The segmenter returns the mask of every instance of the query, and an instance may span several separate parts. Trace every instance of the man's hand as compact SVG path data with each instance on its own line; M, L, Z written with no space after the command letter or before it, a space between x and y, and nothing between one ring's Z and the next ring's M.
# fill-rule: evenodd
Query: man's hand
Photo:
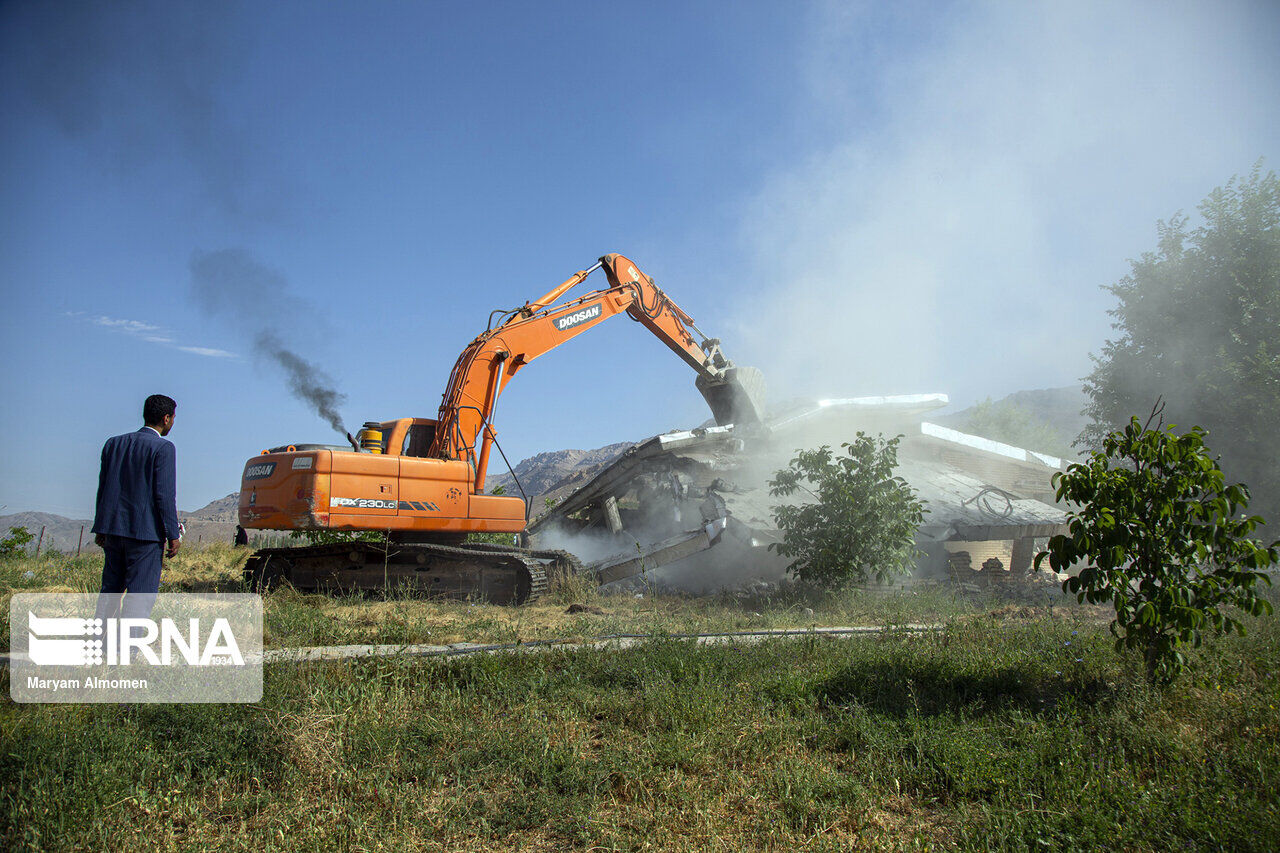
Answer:
M95 534L94 539L95 544L99 547L104 547L105 543L105 538L104 534Z
M181 548L182 544L180 539L168 540L167 548L165 552L165 558L173 558Z

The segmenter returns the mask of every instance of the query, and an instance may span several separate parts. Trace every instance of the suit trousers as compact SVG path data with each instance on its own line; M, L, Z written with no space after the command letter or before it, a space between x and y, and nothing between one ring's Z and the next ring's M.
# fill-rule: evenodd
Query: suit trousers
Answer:
M159 586L163 562L164 543L105 534L103 544L105 559L97 618L122 617L146 618L150 615ZM127 593L122 602L120 593Z

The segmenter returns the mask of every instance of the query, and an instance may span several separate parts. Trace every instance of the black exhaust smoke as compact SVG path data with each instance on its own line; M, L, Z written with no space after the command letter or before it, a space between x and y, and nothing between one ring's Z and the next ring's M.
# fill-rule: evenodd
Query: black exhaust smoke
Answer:
M274 333L267 331L259 334L254 345L255 353L274 362L284 370L291 390L294 396L311 404L319 415L329 423L336 432L346 434L338 408L346 400L345 396L333 388L333 380L321 371L313 364L282 345Z
M243 249L225 249L220 251L195 253L190 264L193 290L196 300L207 314L229 317L252 336L254 357L270 362L283 370L291 392L297 398L306 402L339 434L346 434L338 409L346 400L345 395L336 390L334 381L313 363L285 344L278 329L268 324L287 316L289 331L305 330L319 336L322 324L311 309L289 292L287 282L283 275L259 262Z

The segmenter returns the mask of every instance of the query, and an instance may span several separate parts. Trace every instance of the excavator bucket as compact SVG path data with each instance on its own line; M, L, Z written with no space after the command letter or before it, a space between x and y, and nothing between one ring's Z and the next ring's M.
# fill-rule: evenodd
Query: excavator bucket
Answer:
M699 374L695 384L710 406L716 423L721 426L731 424L744 425L763 422L765 415L765 383L762 372L754 367L745 366L728 368L721 379L711 379Z

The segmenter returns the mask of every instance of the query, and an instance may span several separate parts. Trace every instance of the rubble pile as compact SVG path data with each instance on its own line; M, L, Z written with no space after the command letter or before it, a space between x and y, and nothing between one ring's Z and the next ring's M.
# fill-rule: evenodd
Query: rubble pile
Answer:
M1050 476L1065 466L1062 460L952 430L924 420L925 414L948 404L943 394L799 402L776 412L759 424L716 426L672 432L642 441L569 492L528 528L534 547L567 549L579 556L603 583L639 589L644 584L701 593L722 589L749 589L754 583L775 586L785 579L785 561L767 547L781 538L773 520L773 508L783 499L770 496L767 481L801 449L850 441L858 431L901 436L898 474L916 489L929 511L916 537L924 556L911 580L966 584L975 587L1024 582L1039 541L1064 530L1065 513L1054 504Z

